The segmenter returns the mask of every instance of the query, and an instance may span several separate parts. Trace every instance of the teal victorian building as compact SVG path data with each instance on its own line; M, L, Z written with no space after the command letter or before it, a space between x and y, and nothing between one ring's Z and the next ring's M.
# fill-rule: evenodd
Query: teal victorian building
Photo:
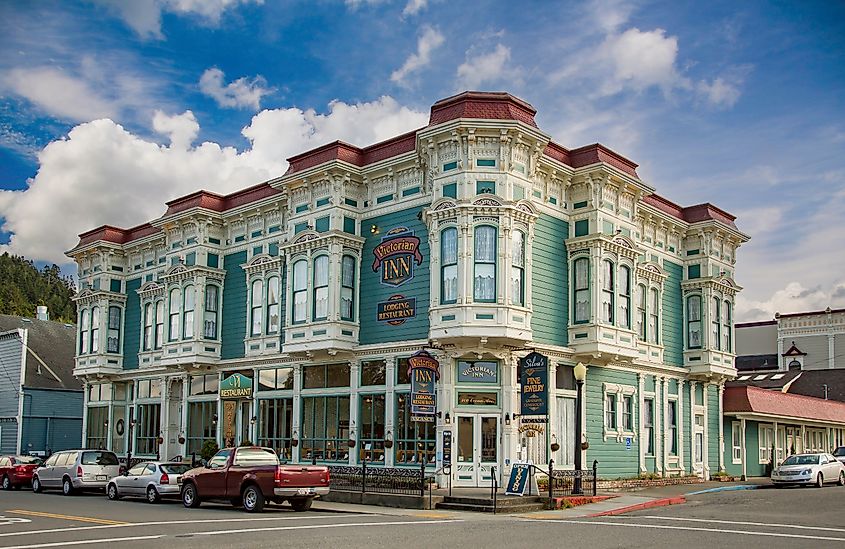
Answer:
M733 279L737 248L747 240L731 215L710 204L681 207L660 196L637 175L636 164L600 144L567 150L536 126L534 107L508 94L467 92L434 103L428 126L362 149L338 141L291 158L285 175L226 197L203 191L168 202L163 217L131 229L104 226L84 233L69 255L78 263L81 285L75 374L86 381L86 444L141 455L185 456L210 438L222 445L248 440L276 448L286 459L354 465L365 459L374 466L418 466L422 460L439 470L443 457L443 433L450 432L453 485L486 485L492 474L506 475L512 462L525 459L571 469L574 462L575 387L573 368L580 361L588 366L583 403L585 463L599 460L599 476L710 475L724 468L721 397L725 381L735 376L732 310L738 288ZM519 359L534 351L548 357L547 415L542 423L520 413ZM436 414L421 422L412 405L408 358L424 348L439 361ZM231 392L234 373L242 390Z

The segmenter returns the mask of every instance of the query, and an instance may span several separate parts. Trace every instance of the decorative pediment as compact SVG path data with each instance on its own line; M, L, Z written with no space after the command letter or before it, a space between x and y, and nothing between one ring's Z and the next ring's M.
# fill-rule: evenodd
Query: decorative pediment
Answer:
M159 296L163 296L165 292L165 286L155 281L151 281L143 284L137 291L141 298L146 298Z
M537 211L534 205L530 201L522 200L517 203L516 208L521 211L534 216L538 215Z
M249 275L252 274L273 271L279 271L281 267L282 263L281 257L276 257L265 254L258 254L243 266L244 271Z
M293 244L302 243L318 239L321 234L313 230L307 230L302 232L298 235L293 238L292 242Z
M433 211L439 211L447 209L455 208L457 205L455 201L448 199L444 198L434 203L431 209Z
M782 356L786 357L801 356L805 356L808 354L799 350L796 346L793 340L791 346Z
M639 277L642 277L648 280L660 283L668 277L660 267L660 266L652 262L638 263L636 272Z
M613 237L612 242L615 244L631 250L636 249L636 246L632 239L622 234L618 234Z
M477 198L472 202L473 206L492 207L500 207L503 205L501 199L494 195L490 196L485 196Z

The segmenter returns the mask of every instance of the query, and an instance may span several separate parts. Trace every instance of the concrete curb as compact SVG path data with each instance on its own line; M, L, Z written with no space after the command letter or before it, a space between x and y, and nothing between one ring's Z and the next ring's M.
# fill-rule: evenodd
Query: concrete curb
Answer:
M770 487L766 485L749 484L747 485L737 485L731 486L719 487L703 490L692 492L685 494L686 496L721 492L728 491L751 490L762 489Z
M686 502L686 498L683 496L677 496L675 497L670 497L657 499L637 504L598 513L587 515L589 517L596 517L618 515L651 508L671 505L682 504Z

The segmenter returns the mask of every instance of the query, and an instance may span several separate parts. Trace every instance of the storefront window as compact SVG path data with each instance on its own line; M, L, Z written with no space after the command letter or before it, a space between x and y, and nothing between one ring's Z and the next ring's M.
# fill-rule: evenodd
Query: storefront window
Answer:
M146 398L159 398L161 395L161 386L159 380L151 379L146 379L137 381L137 398L141 399Z
M216 429L217 425L214 421L214 416L217 411L217 401L194 402L188 403L188 417L187 454L200 453L204 440L216 440ZM192 391L196 379L202 380L202 376L192 378Z
M349 448L347 442L350 436L350 396L345 396L303 397L302 430L300 444L300 455L303 460L310 460L315 458L322 461L346 461L349 456Z
M190 378L190 390L189 394L192 396L203 395L215 395L218 393L219 383L219 378L217 374L208 374L210 375L192 376Z
M396 376L397 378L396 383L400 385L405 384L410 384L410 375L408 370L409 366L408 357L398 358L396 362Z
M348 364L330 364L303 367L303 389L337 387L348 387L350 384L350 369Z
M86 427L87 431L86 436L86 447L96 449L105 449L107 445L108 421L108 406L99 406L97 407L89 407Z
M359 423L360 427L359 461L365 459L369 462L384 463L385 459L384 448L385 426L385 394L360 395L359 399L361 403Z
M434 423L411 422L410 403L410 395L406 393L396 394L396 421L394 437L394 457L396 465L404 465L419 464L424 458L427 464L434 465L436 441L436 428Z
M290 460L292 456L291 436L292 432L293 404L293 399L263 399L259 401L259 434L258 445L273 448L282 460Z
M160 404L141 404L136 406L136 411L137 423L135 428L136 436L136 448L135 453L138 455L155 455L158 450L158 445L157 438L160 433Z
M386 364L384 360L378 360L374 361L370 361L362 362L361 367L361 386L381 385L385 385L386 379Z
M294 369L291 367L277 368L273 369L259 370L258 375L258 379L259 383L258 388L259 391L286 390L292 390L294 387Z

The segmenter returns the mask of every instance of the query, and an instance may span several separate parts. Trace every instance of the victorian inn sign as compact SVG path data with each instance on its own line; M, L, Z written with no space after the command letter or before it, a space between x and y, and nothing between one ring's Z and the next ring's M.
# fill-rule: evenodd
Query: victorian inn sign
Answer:
M710 204L682 207L660 196L638 176L635 163L599 144L567 150L536 126L534 107L506 93L466 92L434 103L427 126L362 149L337 141L288 159L288 171L267 182L224 196L204 191L170 200L162 217L128 230L107 225L88 231L68 254L78 263L80 283L76 373L86 384L85 446L168 459L198 451L206 439L225 445L249 441L274 448L289 461L419 468L421 463L440 474L445 452L454 486L487 485L492 474L506 478L514 461L555 462L557 468L573 468L576 445L587 461L599 460L601 476L714 474L724 468L721 397L725 381L734 377L733 307L739 288L733 279L737 250L747 239L729 214ZM575 441L576 391L573 368L579 361L587 366L583 403L583 440Z

